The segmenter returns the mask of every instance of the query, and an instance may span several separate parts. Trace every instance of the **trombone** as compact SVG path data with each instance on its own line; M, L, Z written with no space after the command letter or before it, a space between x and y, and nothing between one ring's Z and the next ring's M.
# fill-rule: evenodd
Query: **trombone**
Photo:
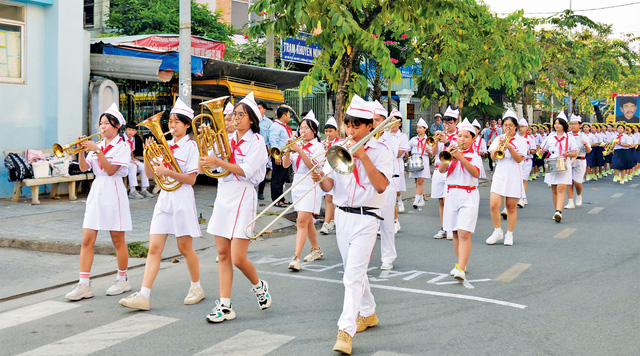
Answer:
M52 148L53 152L58 158L62 158L65 154L68 155L72 155L77 154L85 150L85 148L81 146L73 148L71 148L81 143L89 140L95 136L99 136L98 144L103 140L103 132L101 131L99 132L84 138L78 140L71 143L67 145L63 146L58 143L55 143Z
M299 136L294 140L290 142L285 145L280 149L276 147L271 148L270 154L276 160L281 158L288 153L289 153L289 147L295 144L301 140L302 140L302 136Z
M374 135L374 138L379 139L382 134L387 131L390 131L392 128L394 126L402 120L397 119L393 121L388 123L389 124L384 125L384 127Z
M505 158L505 153L507 145L509 142L509 140L506 134L504 139L499 145L494 152L495 158L499 160L501 160Z
M393 117L389 117L368 134L359 141L352 145L346 148L338 144L333 145L327 150L325 160L319 162L308 171L299 181L284 192L277 198L259 214L250 221L245 228L245 235L249 238L254 240L261 236L283 216L289 211L302 199L309 193L315 189L329 174L326 174L299 198L278 215L257 234L251 235L254 223L261 217L296 186L306 178L310 174L326 162L330 165L332 171L345 175L351 174L355 166L355 161L353 154L369 141L369 140L388 125L391 120L398 120ZM311 158L313 160L320 155Z

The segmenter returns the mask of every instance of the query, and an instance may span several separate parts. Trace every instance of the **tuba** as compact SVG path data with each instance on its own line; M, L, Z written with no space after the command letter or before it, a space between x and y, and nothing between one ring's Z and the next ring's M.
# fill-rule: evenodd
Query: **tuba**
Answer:
M192 121L192 126L200 157L210 156L210 152L224 160L228 160L231 156L232 152L230 146L223 113L224 103L228 96L224 96L206 101L199 104L207 106L211 114L198 114ZM208 176L214 178L221 178L229 174L229 171L217 172L214 171L220 167L215 165L210 167L203 167L204 173ZM205 123L205 120L210 120L211 124Z
M163 133L160 123L160 118L164 112L160 112L138 124L138 126L143 126L148 128L159 142L160 143L155 142L145 147L143 155L147 164L151 167L154 162L163 163L170 169L178 173L182 173L180 167L175 159L169 146L164 136L172 132ZM156 182L164 191L173 191L178 189L183 184L170 177L160 176L154 174Z

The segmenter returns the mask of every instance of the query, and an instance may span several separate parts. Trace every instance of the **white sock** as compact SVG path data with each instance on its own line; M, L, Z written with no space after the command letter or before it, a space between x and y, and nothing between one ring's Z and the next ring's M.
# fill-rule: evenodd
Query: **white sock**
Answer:
M79 278L79 283L81 283L86 286L89 286L90 284L90 273L88 272L79 272L80 277Z
M262 284L260 280L258 283L258 284L253 285L254 290L255 289L258 289L262 287Z
M502 229L500 228L496 228L495 227L494 232L497 232L502 233Z
M145 298L149 299L150 297L150 295L151 289L146 287L142 287L140 291L140 294L144 296Z
M513 237L513 232L511 231L507 231L505 236L509 236Z
M124 270L118 270L117 276L117 280L126 281L127 281L127 277L126 274L127 270L126 269Z
M220 303L225 306L230 307L231 305L231 303L230 298L220 298Z
M81 283L86 286L89 286L90 284L90 279L88 278L79 278L79 283Z
M583 197L581 195L577 195L577 197L581 199Z
M573 199L568 199L567 203L573 203Z
M415 195L415 200L416 202L420 202L421 200L421 196L419 195Z
M200 281L196 281L198 282L191 282L191 287L195 287L193 286L200 288L201 288L201 286Z

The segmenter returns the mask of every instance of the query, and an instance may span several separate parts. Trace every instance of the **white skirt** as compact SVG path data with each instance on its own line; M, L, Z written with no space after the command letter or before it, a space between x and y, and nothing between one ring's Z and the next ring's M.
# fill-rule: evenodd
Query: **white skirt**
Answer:
M150 234L164 234L173 235L177 237L184 236L198 237L202 236L199 224L193 188L190 184L184 184L175 191L161 191L154 209L153 216L150 226Z
M317 215L320 211L322 200L322 190L318 185L310 192L306 193L315 184L309 175L302 182L292 189L292 199L295 203L303 194L307 193L294 207L295 211L311 212ZM297 183L303 175L295 173L292 185Z
M583 183L584 178L586 171L586 161L585 159L579 160L581 159L576 159L576 160L572 165L572 180L577 183Z
M119 177L102 175L98 175L92 183L90 191L87 197L85 213L83 224L84 229L108 231L128 231L132 230L132 225L129 202L127 192L123 182L123 177Z
M245 228L249 234L253 234L253 225L247 228L248 223L256 216L257 202L257 193L255 187L250 182L241 182L237 181L223 182L219 179L216 199L208 227L207 232L215 236L221 236L229 239L236 238L241 238L248 239L245 233Z
M438 169L436 168L433 175L431 182L431 198L445 198L445 187L446 173L440 173Z
M532 159L524 158L523 159L521 163L521 168L523 181L528 179L529 175L531 174L532 168Z
M490 191L504 197L521 198L526 198L523 182L521 165L512 160L504 161L506 160L499 160L494 172Z
M429 161L429 156L423 156L424 169L420 171L416 172L409 172L409 178L431 178L430 166Z
M544 181L546 184L555 185L561 184L568 185L572 185L572 169L570 169L571 165L570 159L566 157L566 166L568 169L564 172L549 173L545 173L545 177Z
M393 177L392 179L394 184L395 184L396 190L397 192L401 192L406 191L406 185L404 167L404 160L401 158L396 158L396 164L398 168L397 177ZM394 175L396 174L395 172Z
M448 231L452 231L465 230L474 233L477 221L479 204L479 193L477 188L469 193L463 189L449 189L446 195L443 212L443 230Z

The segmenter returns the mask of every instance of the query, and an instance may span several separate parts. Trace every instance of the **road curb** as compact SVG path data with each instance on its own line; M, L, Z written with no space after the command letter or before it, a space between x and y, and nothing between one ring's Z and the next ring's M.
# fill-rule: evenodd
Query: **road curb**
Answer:
M19 249L43 252L48 252L66 254L73 254L77 255L80 254L81 244L79 243L70 243L57 241L53 242L49 241L25 240L6 238L0 238L0 248L15 248ZM102 245L96 244L94 247L94 253L102 255L115 255L115 248L111 245Z

